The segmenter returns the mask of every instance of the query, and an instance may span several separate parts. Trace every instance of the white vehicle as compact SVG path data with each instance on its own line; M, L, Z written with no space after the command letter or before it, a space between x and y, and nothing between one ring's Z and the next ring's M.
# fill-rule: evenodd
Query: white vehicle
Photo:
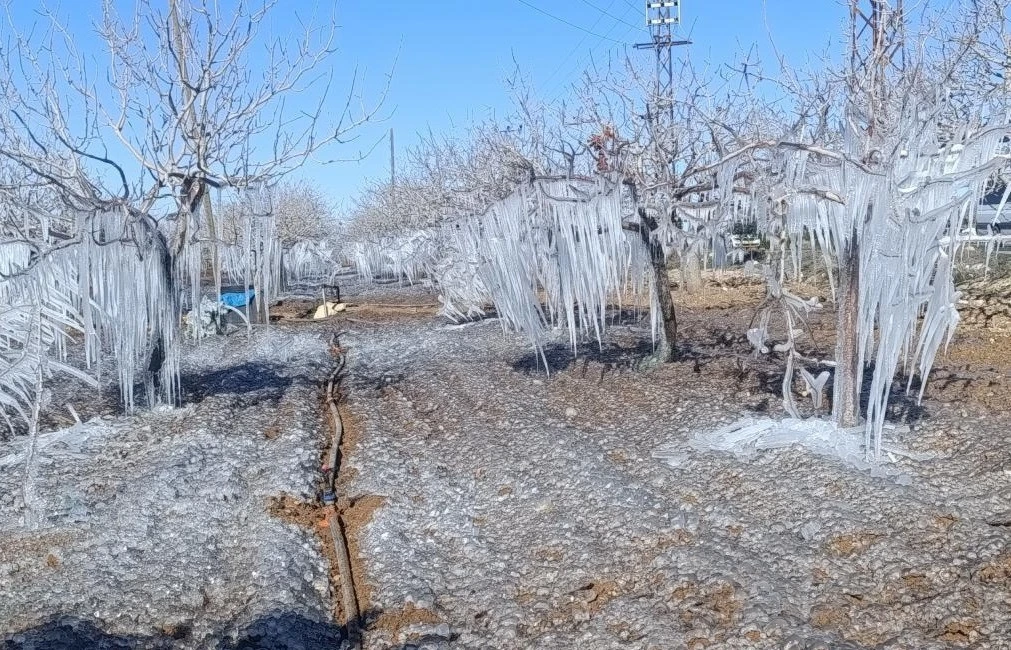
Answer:
M993 204L982 203L977 207L976 216L976 232L991 233L998 235L1003 233L1011 234L1011 201L1009 201L998 211L999 203Z
M976 232L986 234L1011 234L1011 197L1005 199L1004 195L1007 188L1001 184L985 195L978 206L976 206L975 222Z
M730 239L731 247L735 249L741 249L748 252L759 250L762 242L760 237L756 234L731 234Z

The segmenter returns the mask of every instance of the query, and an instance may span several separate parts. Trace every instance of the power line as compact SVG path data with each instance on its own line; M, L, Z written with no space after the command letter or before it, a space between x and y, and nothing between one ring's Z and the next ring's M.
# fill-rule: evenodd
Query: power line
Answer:
M618 17L599 7L588 0L581 0L583 3L599 12L604 15L629 27L637 28L637 26L633 25L622 18Z
M563 78L553 86L550 92L551 98L551 103L555 101L569 89L573 84L572 78L574 74L581 76L586 70L587 65L594 60L594 56L599 53L601 46L606 44L602 41L598 41L591 46L585 49L582 55L577 58L573 63L566 67L568 71L563 74ZM605 33L609 35L614 28L619 25L614 22ZM621 37L625 39L632 30L627 27ZM611 46L607 45L605 51L609 56L613 49L618 49ZM622 41L625 46L627 45Z
M616 43L623 44L619 41L597 34L546 11L532 4L526 0L517 0L522 4L551 18L593 36L603 40L608 40Z
M600 13L590 29L594 29L604 15L614 20L599 40L587 49L586 53L575 61L575 66L568 66L569 71L559 83L553 85L545 95L550 97L549 103L553 103L566 92L572 82L570 78L573 73L579 71L585 67L587 59L592 60L598 48L605 40L615 42L615 38L609 38L614 28L624 24L625 29L617 41L623 45L627 45L626 40L631 32L643 29L644 25L635 26L611 13L617 0L611 0L603 9L587 0L580 0ZM586 39L585 36L556 68L550 76L549 80L554 78L566 65L565 64L580 47ZM637 9L630 0L623 0L627 6L638 12L641 8ZM610 55L611 48L607 48Z
M567 67L569 71L563 75L563 79L553 86L549 92L553 102L564 91L564 87L570 83L569 78L573 73L582 69L588 58L592 59L594 53L603 45L605 40L614 42L616 39L610 37L615 28L620 27L619 22L612 22L603 33L603 37L586 47L582 55L577 57L573 65L560 65L557 71L561 71L563 67ZM635 28L626 28L617 40L622 46L626 46L629 33ZM581 48L578 44L570 54L574 54ZM609 11L616 0L612 0L607 7ZM598 22L603 16L598 16ZM609 53L612 46L608 46Z
M572 84L570 78L572 74L578 71L583 72L587 63L593 60L594 55L601 43L598 42L586 50L583 56L577 59L574 66L569 66L569 71L563 80L559 82L547 93L551 98L548 103L553 103L566 92L571 88ZM631 30L640 28L626 28L621 38L626 38ZM606 33L609 34L613 30L617 23L613 23ZM612 49L608 47L607 52L609 55ZM626 41L619 41L624 45Z
M554 79L557 74L569 60L581 47L588 37L585 33L577 43L567 54L544 81L542 85L546 86ZM603 17L603 15L599 15L589 29L591 30L595 29L597 25ZM614 4L615 0L611 0L608 10Z

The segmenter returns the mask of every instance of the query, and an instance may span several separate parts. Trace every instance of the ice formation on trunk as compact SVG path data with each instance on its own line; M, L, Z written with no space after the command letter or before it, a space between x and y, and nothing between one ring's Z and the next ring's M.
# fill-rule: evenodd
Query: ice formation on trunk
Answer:
M834 422L849 430L840 409L846 402L847 376L851 379L850 404L864 392L869 393L864 424L864 450L869 458L880 458L885 418L894 380L899 369L909 377L908 391L914 375L921 377L920 396L938 350L949 341L958 322L957 299L952 270L960 240L958 236L979 199L985 180L1003 160L997 153L1004 129L941 133L931 106L910 102L904 106L885 142L870 158L860 155L865 135L850 122L843 155L824 155L808 147L785 147L779 151L779 166L768 204L782 204L782 211L763 219L768 237L782 243L787 255L779 276L768 278L771 297L778 292L788 306L792 304L781 285L787 263L799 270L800 241L808 237L826 260L838 309L834 391ZM818 402L824 381L803 367L805 360L793 351L792 334L781 350L789 354L783 390L787 411L798 417L792 402L792 375L796 363ZM756 348L765 348L768 334L763 323L748 334ZM862 390L864 368L872 368L869 390ZM848 326L854 334L851 342L845 338Z
M541 354L547 329L565 327L574 351L581 340L600 340L607 323L607 306L627 298L644 299L653 293L646 271L649 263L639 235L623 229L623 218L636 214L621 185L604 177L594 180L539 180L517 186L510 195L491 204L483 213L450 219L439 225L400 235L348 242L348 258L362 276L373 278L392 276L414 282L426 277L438 287L444 315L457 320L483 314L487 304L493 304L504 325L524 333Z

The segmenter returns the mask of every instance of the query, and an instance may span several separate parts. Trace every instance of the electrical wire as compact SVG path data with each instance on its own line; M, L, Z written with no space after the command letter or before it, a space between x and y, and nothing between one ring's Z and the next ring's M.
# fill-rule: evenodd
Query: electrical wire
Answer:
M638 27L619 17L609 13L609 11L602 9L588 0L580 0L585 4L604 15L612 19L629 27L636 28ZM610 9L609 5L608 9Z
M568 79L574 72L584 70L587 63L593 60L593 57L601 43L599 42L588 49L587 53L578 59L574 66L569 66L570 70L562 81L558 82L546 95L552 97L547 103L553 103L569 90L571 85ZM632 28L626 28L621 38L626 38ZM615 23L604 33L609 34L618 23ZM610 53L613 49L609 47L606 52ZM624 46L626 41L620 41Z
M580 49L587 38L587 34L584 34L577 43L567 54L543 82L543 86L547 86L575 53L580 50ZM603 15L599 15L589 29L591 30L595 29L597 25L603 17ZM609 10L616 0L611 0L611 4L607 6Z
M603 40L607 40L621 44L621 42L590 31L571 22L548 12L525 0L516 0L520 3L551 18L590 35Z

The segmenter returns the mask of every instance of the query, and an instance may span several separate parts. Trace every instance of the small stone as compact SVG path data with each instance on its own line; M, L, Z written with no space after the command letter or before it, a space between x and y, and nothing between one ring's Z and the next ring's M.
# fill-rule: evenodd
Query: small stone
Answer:
M573 407L570 407L566 408L565 413L566 418L570 418L570 419L575 417L578 415L578 411L574 408Z
M820 524L814 521L810 521L803 525L800 531L801 537L806 541L811 541L820 530L821 528Z

